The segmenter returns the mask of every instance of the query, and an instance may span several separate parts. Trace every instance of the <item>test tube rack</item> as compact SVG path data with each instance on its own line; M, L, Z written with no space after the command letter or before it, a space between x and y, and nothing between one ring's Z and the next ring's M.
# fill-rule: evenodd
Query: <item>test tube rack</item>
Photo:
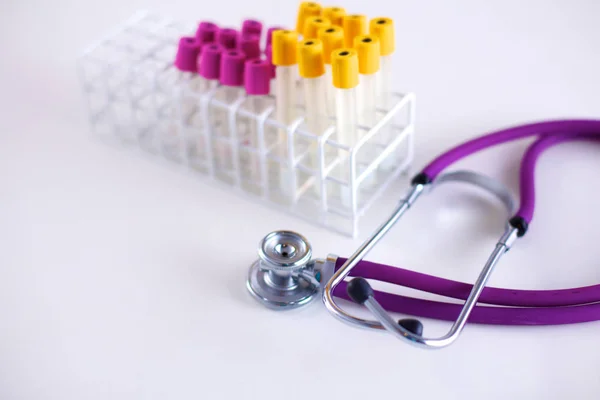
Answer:
M194 33L195 24L185 24L148 12L139 12L84 51L78 60L78 69L88 108L89 119L94 136L105 142L166 161L184 171L202 176L204 180L223 185L244 196L347 236L358 237L360 219L396 178L408 171L413 159L415 108L415 94L393 93L393 105L388 109L378 109L377 123L372 127L357 126L360 140L351 148L335 141L335 121L323 132L309 132L302 117L285 127L274 119L274 102L259 113L246 106L250 98L242 96L229 103L214 97L215 89L197 95L192 89L193 75L176 70L173 64L179 38ZM280 186L282 170L289 181L290 190L282 191ZM248 131L256 135L255 145L248 145ZM283 152L279 149L282 131L287 138ZM214 116L218 114L222 116L219 128ZM316 159L309 156L310 150L317 153ZM222 162L223 153L227 155L228 163Z

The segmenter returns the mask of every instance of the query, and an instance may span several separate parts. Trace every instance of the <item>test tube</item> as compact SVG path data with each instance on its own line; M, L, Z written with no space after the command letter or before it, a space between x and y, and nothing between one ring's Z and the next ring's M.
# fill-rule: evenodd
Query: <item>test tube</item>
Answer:
M246 61L244 76L244 85L248 97L246 101L249 109L254 116L260 115L266 108L269 102L268 96L270 91L271 69L270 63L266 60L255 59ZM261 174L260 154L258 153L265 151L265 146L264 129L263 136L259 138L258 119L252 119L248 131L248 136L244 144L250 147L249 158L249 177L252 183L256 185L260 185L261 176L266 173L266 167ZM244 167L244 160L240 158L242 170L247 170Z
M177 79L187 92L187 90L195 92L199 89L198 84L199 86L197 71L197 59L201 52L202 47L199 41L194 37L182 37L179 41L178 48L174 65L179 71L179 75ZM183 99L182 110L182 117L187 118L197 106L196 102L192 99L185 98L187 99Z
M315 2L302 2L299 6L297 17L296 26L296 32L302 35L305 24L305 21L308 17L321 15L322 9L321 5Z
M348 48L352 48L354 44L354 37L356 36L363 35L367 33L367 21L365 15L355 14L350 15L343 16L344 43L344 46Z
M272 61L275 66L276 72L275 86L276 102L276 115L277 121L287 126L297 117L296 106L298 101L296 90L297 60L297 53L298 33L294 31L284 30L278 30L273 33L272 52ZM288 197L292 196L295 191L293 184L294 180L291 174L295 172L290 170L289 171L287 163L293 155L291 150L294 143L288 143L287 131L281 128L278 135L280 139L279 155L284 164L281 165L280 176L280 188L284 195Z
M354 46L358 53L359 73L359 81L357 101L358 121L359 124L369 128L375 124L376 114L377 84L376 83L377 73L380 69L380 46L378 38L372 35L361 35L355 37Z
M380 70L377 74L377 96L382 107L389 107L391 102L392 60L392 56L395 50L394 24L392 19L383 17L379 18L375 18L370 21L370 34L377 37L380 43L381 66Z
M379 17L371 20L369 29L371 35L378 37L380 44L380 71L376 73L377 97L377 107L381 107L387 111L392 107L392 56L395 50L395 37L393 20L389 18ZM397 155L393 153L381 163L380 168L383 170L389 170L394 168L397 164ZM393 139L393 130L390 123L383 127L381 134L387 144Z
M203 45L202 57L198 59L198 74L203 86L203 91L206 92L213 90L218 86L219 82L221 55L222 48L215 43ZM208 127L204 124L208 119L207 108L206 110L201 103L197 105L202 113L200 114L202 125L199 130L202 134L192 136L188 136L187 145L188 161L193 168L206 168L206 162L210 160L210 140Z
M332 55L332 81L335 88L336 129L337 139L339 143L350 147L354 146L356 142L357 113L356 102L356 88L359 82L358 73L358 55L355 49L347 48L343 48L334 51ZM347 208L353 208L353 203L352 183L354 174L351 168L352 164L348 163L348 153L340 149L338 154L341 158L341 178L348 182L348 186L342 187L340 191L341 203Z
M325 65L325 77L327 83L326 88L326 104L327 116L334 117L335 113L335 105L334 86L331 84L332 80L331 56L333 51L343 47L344 37L342 28L335 26L330 26L332 27L324 28L319 30L318 38L322 41L323 51L323 57Z
M221 57L219 77L220 85L217 89L214 95L214 99L226 104L228 108L216 107L212 114L213 120L212 132L214 136L214 146L216 154L215 165L220 178L226 177L229 181L237 160L233 153L237 143L232 141L231 132L231 127L229 119L229 108L239 97L243 96L244 92L243 82L244 76L245 55L240 50L223 50Z
M199 75L204 79L206 90L211 90L217 87L219 83L222 47L213 42L212 44L208 44L203 47L203 56L200 60L198 67Z
M327 28L331 26L331 24L329 20L321 16L313 16L306 19L303 31L303 38L306 39L318 38L318 33L321 28Z
M229 105L243 94L244 74L245 56L241 51L233 50L227 50L222 54L220 68L220 75L221 91L225 94L224 99Z
M355 36L354 43L354 47L358 53L359 73L359 80L357 100L358 124L370 129L375 125L377 117L376 102L377 90L376 81L377 73L380 68L380 46L378 38L372 35ZM377 152L377 148L373 144L377 138L372 138L370 142L364 144L364 146L359 152L358 157L362 164L369 164L375 159ZM375 181L376 173L371 173L363 183L366 187L372 185Z
M225 49L235 49L238 44L239 33L235 29L229 28L224 28L219 30L216 36L218 45L219 44Z
M208 86L215 87L218 85L220 70L221 55L223 48L216 43L212 43L203 47L203 52L206 57L201 58L198 64L198 71L201 77L210 82Z
M343 25L343 17L347 14L344 8L336 6L332 7L327 7L323 8L322 16L330 20L332 25L342 27Z
M219 30L218 26L211 22L207 21L203 21L199 23L196 33L196 39L203 45L207 43L213 43L216 41L216 37Z
M194 37L181 37L179 40L178 47L174 64L177 69L183 73L188 73L187 75L197 72L197 58L201 51L201 43Z
M318 39L305 39L299 44L298 51L298 60L299 72L303 82L305 105L305 116L308 129L311 133L320 136L326 127L326 101L325 97L327 85L323 55L323 47L322 42ZM314 139L309 147L311 167L319 172L318 139ZM318 193L317 184L315 187Z
M245 55L247 60L259 58L261 54L260 47L260 36L255 34L250 33L246 33L241 36L239 43L239 48Z
M247 19L242 22L241 36L249 34L256 35L260 38L262 34L263 25L260 21L252 19Z

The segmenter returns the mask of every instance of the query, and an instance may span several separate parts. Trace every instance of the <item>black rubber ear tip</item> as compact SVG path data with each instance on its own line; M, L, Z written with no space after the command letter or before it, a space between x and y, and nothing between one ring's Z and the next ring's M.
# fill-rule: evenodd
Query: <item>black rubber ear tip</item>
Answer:
M418 336L422 336L423 332L423 325L419 320L415 319L403 319L398 321L398 324L407 330L414 334Z
M348 283L347 288L347 293L350 298L355 302L359 304L363 304L371 296L373 296L373 291L368 281L363 278L354 278Z

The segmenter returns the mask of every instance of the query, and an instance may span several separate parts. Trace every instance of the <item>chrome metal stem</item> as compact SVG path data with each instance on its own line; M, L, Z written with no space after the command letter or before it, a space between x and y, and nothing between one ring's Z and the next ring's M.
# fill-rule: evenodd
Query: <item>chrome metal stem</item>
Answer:
M337 285L347 277L350 272L392 227L424 191L428 186L435 187L444 182L462 182L474 185L492 194L503 203L509 214L513 215L516 203L510 191L500 183L482 175L469 171L456 171L439 176L433 185L415 184L404 199L392 214L354 253L340 268L332 277L324 287L322 298L327 310L337 318L349 324L366 328L383 330L387 329L399 338L405 339L416 345L427 348L442 348L452 343L458 338L478 300L494 268L504 253L506 253L517 238L517 229L509 225L493 250L474 285L457 318L446 335L438 338L426 338L405 328L392 318L383 308L371 294L363 303L377 319L369 320L357 317L346 312L336 304L333 298L333 292Z
M405 199L400 202L396 209L389 218L373 233L371 237L362 244L346 261L327 283L324 288L322 298L326 308L330 312L339 319L350 324L370 328L385 329L379 322L371 320L367 320L350 315L343 311L335 302L333 298L333 291L338 284L346 278L349 273L368 253L379 241L394 225L424 191L426 185L420 184L412 186Z
M426 338L422 336L413 334L397 323L392 318L372 296L365 302L365 305L377 319L381 325L401 339L405 339L416 345L426 348L440 348L445 347L451 344L458 338L478 300L494 268L497 264L502 256L508 251L516 239L518 230L509 226L498 242L494 250L488 259L465 302L459 315L447 334L439 338Z

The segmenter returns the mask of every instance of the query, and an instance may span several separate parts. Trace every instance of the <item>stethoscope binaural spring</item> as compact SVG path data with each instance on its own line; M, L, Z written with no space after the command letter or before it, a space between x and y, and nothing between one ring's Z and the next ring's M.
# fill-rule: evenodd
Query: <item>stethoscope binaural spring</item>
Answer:
M456 340L467 322L506 325L551 325L577 323L600 320L600 285L571 289L540 291L485 288L486 284L495 266L516 241L526 233L534 213L535 196L534 175L535 165L541 153L553 145L572 140L600 140L600 120L561 120L529 124L495 132L469 141L450 150L435 159L413 178L410 190L391 215L348 259L329 256L324 260L311 260L310 246L305 238L295 232L281 231L270 233L261 244L259 252L262 259L252 266L248 279L248 290L258 299L271 308L288 308L303 305L320 294L327 310L337 318L349 324L371 329L387 330L399 338L424 348L443 348ZM509 214L505 229L474 284L470 285L399 268L363 261L365 256L427 189L446 182L462 182L472 184L493 194L505 205ZM537 140L528 147L522 159L520 173L520 199L518 211L512 194L502 184L483 175L469 171L441 172L460 159L492 146L536 135ZM366 279L378 280L448 297L465 300L463 305L407 297L373 290ZM423 324L417 319L394 320L388 311L423 317L454 321L449 331L440 338L423 337ZM351 300L366 307L376 319L368 320L349 314L335 302L334 296ZM343 280L349 276L355 277L349 283Z

